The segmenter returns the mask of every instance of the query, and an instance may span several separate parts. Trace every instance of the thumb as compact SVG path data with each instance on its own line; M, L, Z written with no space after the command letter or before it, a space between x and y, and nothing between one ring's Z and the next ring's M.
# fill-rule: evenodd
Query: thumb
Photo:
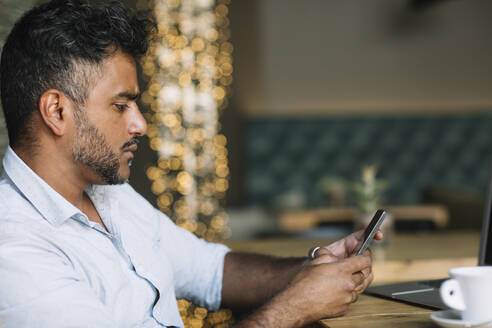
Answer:
M316 265L317 264L328 263L332 263L337 261L339 260L338 257L329 250L325 248L320 248L315 254Z

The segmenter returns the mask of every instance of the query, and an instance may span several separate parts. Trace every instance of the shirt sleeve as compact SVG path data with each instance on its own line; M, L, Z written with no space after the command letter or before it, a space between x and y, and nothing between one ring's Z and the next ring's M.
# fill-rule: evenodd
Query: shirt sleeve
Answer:
M16 234L0 233L0 328L25 328L88 327L116 327L109 312L100 301L87 284L78 277L70 262L56 246L39 236L26 234L24 231L21 238Z
M211 243L197 237L192 233L176 225L166 216L156 209L160 222L160 230L166 245L165 246L166 254L172 264L176 297L187 299L198 305L209 309L215 311L219 309L222 298L222 280L224 269L224 261L225 255L231 250L224 245L215 243Z
M175 292L178 299L182 298L187 299L198 305L214 311L219 309L221 302L222 281L225 255L231 250L224 245L215 243L211 243L197 237L192 233L176 225L166 216L156 209L156 214L160 222L160 230L165 246L166 254L172 264L174 280Z
M197 237L192 233L176 225L170 218L154 207L128 184L117 187L124 192L121 199L133 204L133 208L139 208L138 218L138 225L147 227L153 231L152 235L157 234L160 241L158 249L152 249L158 252L155 258L166 257L172 269L175 295L179 299L187 299L200 306L213 310L219 309L221 303L222 281L225 255L231 250L224 245L215 243L211 243Z

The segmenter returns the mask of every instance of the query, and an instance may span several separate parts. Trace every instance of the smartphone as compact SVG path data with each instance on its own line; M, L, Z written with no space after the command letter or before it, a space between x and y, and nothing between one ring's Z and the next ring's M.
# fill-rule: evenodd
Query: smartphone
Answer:
M364 232L364 238L362 244L360 248L357 252L356 254L358 255L362 255L367 248L368 248L372 241L375 235L385 218L387 213L384 209L378 209L368 226L366 228Z

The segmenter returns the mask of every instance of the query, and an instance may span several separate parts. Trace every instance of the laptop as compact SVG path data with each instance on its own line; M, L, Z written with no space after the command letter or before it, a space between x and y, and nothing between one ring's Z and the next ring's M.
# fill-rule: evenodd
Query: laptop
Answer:
M439 292L440 284L448 278L443 279L420 281L414 281L375 286L372 286L366 289L365 293L371 295L390 299L427 307L433 309L449 309L442 301ZM491 174L484 211L479 252L478 257L478 265L492 265L492 226L490 223L492 206L492 174Z

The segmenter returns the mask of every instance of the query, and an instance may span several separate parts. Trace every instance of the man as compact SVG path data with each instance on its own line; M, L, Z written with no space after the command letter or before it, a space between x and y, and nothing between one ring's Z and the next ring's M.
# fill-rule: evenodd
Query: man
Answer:
M230 252L225 246L206 242L178 227L135 192L126 182L139 137L145 134L146 124L136 103L139 95L135 59L148 49L147 35L152 26L148 20L139 18L120 3L93 5L75 0L55 0L29 11L15 25L3 48L0 66L1 98L8 130L10 144L3 161L5 171L0 180L0 322L3 327L183 327L175 298L185 298L213 310L223 306L238 310L257 310L238 325L242 327L298 327L325 317L341 315L372 280L370 254L350 256L360 244L361 231L312 253L311 259L280 259L257 255Z

